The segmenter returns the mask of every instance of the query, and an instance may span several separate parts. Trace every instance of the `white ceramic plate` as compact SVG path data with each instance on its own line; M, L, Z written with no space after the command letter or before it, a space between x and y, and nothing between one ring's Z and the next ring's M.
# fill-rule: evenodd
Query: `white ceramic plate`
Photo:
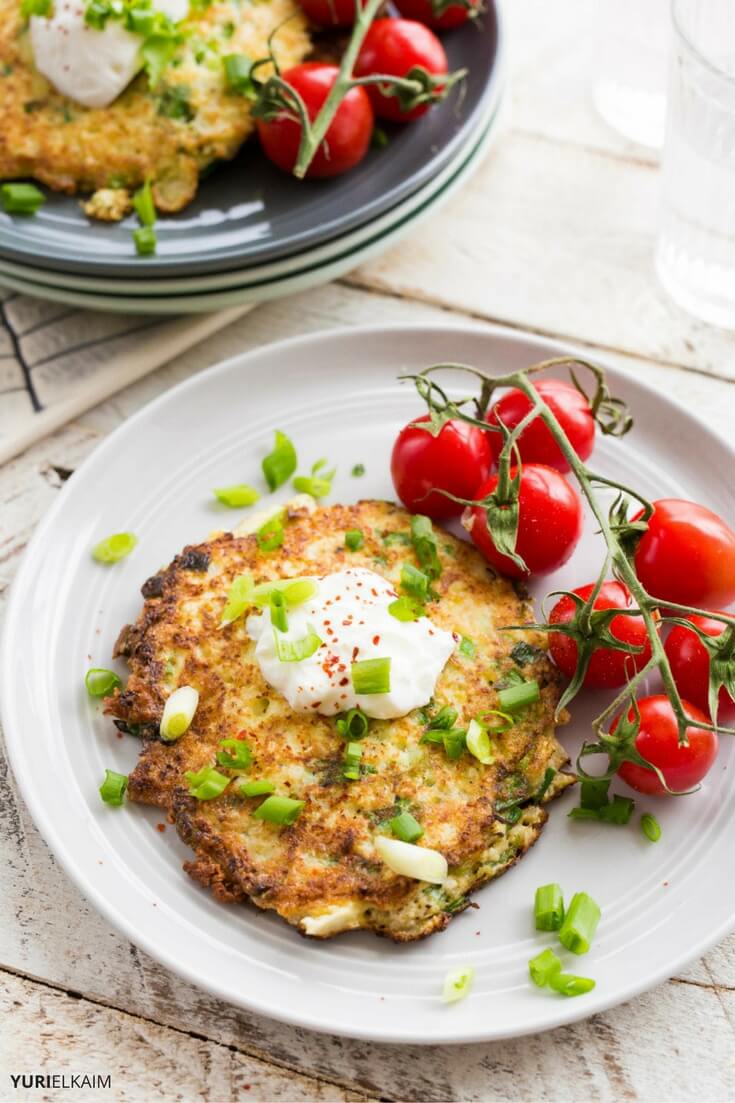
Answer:
M377 220L377 224L317 250L315 258L309 254L268 267L283 268L283 275L253 280L249 273L242 284L221 290L199 292L197 278L192 294L118 295L77 290L73 285L84 281L78 277L61 277L52 284L36 282L36 271L0 262L0 284L22 293L87 309L139 314L180 314L213 311L244 303L258 303L295 294L338 278L365 261L389 248L448 200L479 166L495 140L502 125L501 110L498 104L474 146L460 162L393 211ZM106 289L108 285L99 279L96 287ZM226 277L209 277L217 281Z
M411 386L397 383L397 374L443 360L461 360L501 372L528 365L559 350L548 342L469 328L375 328L322 334L266 347L199 374L155 401L112 434L71 478L30 543L9 600L0 695L12 766L35 821L54 852L85 894L125 935L173 970L220 998L310 1028L377 1040L427 1043L480 1041L539 1031L597 1013L663 980L730 930L735 912L735 882L722 873L731 866L735 811L733 744L724 739L718 760L700 794L655 803L664 838L652 846L637 829L569 822L565 813L577 799L572 792L556 803L540 841L516 868L475 896L480 910L468 910L439 935L402 947L361 932L324 943L305 941L277 918L245 906L220 906L180 870L187 851L170 828L163 836L154 828L162 813L135 806L110 810L96 794L105 767L128 773L139 749L134 738L119 739L84 691L83 676L89 665L108 665L117 631L140 611L139 585L188 542L199 541L231 515L212 502L211 487L256 477L276 425L294 438L304 467L324 454L339 465L332 500L392 496L387 460L397 429L420 410ZM611 370L611 385L634 406L637 428L623 441L599 439L593 462L602 473L616 474L648 495L689 496L734 517L733 449L685 411L636 378ZM527 977L527 960L554 939L533 931L532 902L536 885L558 880L568 894L585 889L601 904L603 916L592 953L571 963L574 970L598 980L593 993L571 1000L532 987ZM601 547L590 523L572 562L543 587L586 583L597 571ZM141 541L133 555L109 569L92 562L89 548L105 534L132 529ZM439 999L446 970L466 963L476 966L477 978L469 999L448 1008ZM573 755L586 731L592 705L582 701L562 737ZM358 461L367 464L363 479L349 475ZM638 811L654 804L641 797Z

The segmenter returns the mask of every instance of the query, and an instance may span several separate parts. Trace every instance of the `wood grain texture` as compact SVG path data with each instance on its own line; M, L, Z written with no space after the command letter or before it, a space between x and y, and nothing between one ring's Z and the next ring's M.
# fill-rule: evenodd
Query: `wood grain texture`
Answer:
M539 1100L690 1100L698 1096L720 1103L735 1093L735 937L726 941L676 979L625 1006L581 1024L516 1042L455 1048L389 1047L313 1034L237 1010L182 982L122 938L85 902L54 861L23 808L12 779L4 767L0 775L0 862L6 874L0 901L0 965L43 982L42 997L50 1033L65 1030L67 1009L48 995L48 987L82 996L83 1014L75 1037L94 1036L97 1018L124 1013L123 1026L115 1025L113 1051L121 1048L130 1022L168 1031L144 1036L161 1040L162 1052L187 1052L196 1071L204 1043L271 1065L277 1074L305 1077L309 1092L317 1091L308 1078L374 1097L401 1100ZM0 594L15 570L25 541L69 474L106 433L165 388L214 361L273 339L330 327L381 322L420 324L463 322L464 317L390 295L333 286L261 308L210 340L206 349L194 349L0 469ZM735 384L689 371L616 354L612 359L645 375L727 429ZM130 1060L129 1099L151 1099L145 1074L146 1050ZM206 1078L192 1081L208 1091ZM208 1098L184 1093L183 1099ZM220 1070L225 1057L214 1056Z

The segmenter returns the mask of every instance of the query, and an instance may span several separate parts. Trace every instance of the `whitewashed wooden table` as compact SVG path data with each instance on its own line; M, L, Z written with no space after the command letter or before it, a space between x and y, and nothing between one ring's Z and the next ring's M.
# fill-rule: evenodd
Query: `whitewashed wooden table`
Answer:
M455 1048L388 1047L312 1034L236 1010L183 983L129 944L90 908L53 860L22 805L12 778L0 757L0 1094L0 1099L231 1100L478 1100L539 1101L700 1100L714 1103L735 1098L735 938L729 939L659 989L587 1022L516 1042ZM671 306L655 283L651 260L658 187L656 160L618 138L597 119L589 101L590 23L588 0L511 0L513 115L509 132L472 182L441 214L398 248L335 285L259 309L0 469L0 602L16 571L25 543L66 477L119 422L170 385L231 354L288 335L366 322L430 322L471 317L491 325L567 339L632 368L685 402L722 431L731 433L735 411L735 337L699 325ZM13 1091L9 1073L111 1075L110 1090Z

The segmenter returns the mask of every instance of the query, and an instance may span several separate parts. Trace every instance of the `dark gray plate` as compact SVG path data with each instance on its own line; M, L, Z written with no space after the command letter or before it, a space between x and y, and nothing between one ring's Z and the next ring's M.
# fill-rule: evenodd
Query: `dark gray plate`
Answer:
M372 151L354 171L332 181L299 182L271 166L254 142L248 143L238 157L203 180L195 201L180 214L157 222L158 247L156 256L141 258L134 253L131 231L138 223L131 217L118 224L89 224L76 199L49 193L45 206L32 218L11 217L0 212L0 257L57 271L113 277L193 275L260 264L307 250L362 225L386 211L427 182L457 155L492 98L499 74L500 26L492 0L480 24L470 24L442 36L451 68L469 68L464 97L459 105L456 93L415 124L391 128L388 147Z

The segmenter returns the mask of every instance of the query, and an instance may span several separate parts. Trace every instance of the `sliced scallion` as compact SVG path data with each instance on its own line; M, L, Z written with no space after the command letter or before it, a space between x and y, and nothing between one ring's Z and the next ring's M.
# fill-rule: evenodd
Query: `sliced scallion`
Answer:
M129 555L137 545L137 539L133 533L116 533L99 542L92 550L92 557L98 562L107 564L115 563Z
M561 887L556 883L551 883L536 889L534 907L535 929L542 931L556 931L560 929L564 920L564 905Z
M438 578L441 574L441 564L438 554L438 545L431 521L428 517L421 515L414 515L411 519L411 537L415 553L424 572L432 579Z
M447 705L442 707L436 715L429 722L427 726L427 730L448 730L453 728L458 718L458 711L452 707Z
M587 893L581 892L574 895L568 908L562 924L559 930L559 938L562 944L570 951L579 955L588 952L592 943L601 915L600 907Z
M99 788L100 797L107 804L113 806L119 806L123 804L125 794L128 784L128 776L106 769L105 772L105 777Z
M288 621L286 611L286 605L283 593L276 589L271 592L269 599L270 618L273 626L281 632L286 632L288 629Z
M259 550L266 552L270 552L275 550L283 545L285 537L284 520L284 511L282 510L274 516L268 519L256 532L256 538Z
M510 713L518 712L528 707L540 699L540 688L537 680L533 680L512 685L498 691L498 700L501 710Z
M157 236L152 226L142 226L137 228L133 232L133 238L137 254L142 256L155 254L157 246Z
M361 530L348 530L345 534L344 542L346 547L351 551L355 551L361 548L364 544L364 536Z
M331 492L331 486L336 470L324 471L327 462L324 458L313 464L310 476L296 476L293 481L294 489L301 493L306 493L317 499L325 497Z
M394 872L400 875L434 884L442 884L446 879L448 872L448 864L445 857L438 851L384 836L376 836L375 841L375 848L384 863Z
M52 0L22 0L21 9L21 15L25 18L29 18L32 16L46 16L50 14L52 6Z
M553 977L561 973L563 963L551 948L547 948L529 961L529 972L532 980L537 986L542 987L548 985Z
M351 473L353 477L362 477L365 473L365 467L361 462L353 466Z
M220 623L221 627L229 625L242 616L246 608L253 603L253 577L249 573L235 578L229 590Z
M196 772L186 771L184 775L188 783L190 795L201 801L207 801L218 797L230 783L230 778L220 773L211 766L207 766Z
M641 829L645 837L650 841L654 843L659 841L662 835L662 829L656 818L651 813L644 813L641 817L640 823Z
M260 497L259 491L247 484L236 484L228 487L214 488L213 493L219 501L230 508L243 508L251 505L258 501Z
M88 694L92 697L97 698L106 697L116 688L122 685L121 680L117 674L110 670L102 668L92 668L87 673L85 677L85 684Z
M427 574L410 564L403 564L401 568L400 584L402 590L407 596L412 597L420 602L425 603L433 596L430 585L430 580Z
M462 636L459 646L460 653L469 658L473 658L476 653L476 645L472 639L466 636Z
M486 728L475 719L471 719L466 731L466 748L482 765L489 765L493 763L495 757L492 751L491 742Z
M596 987L593 979L581 977L570 974L559 973L551 977L549 981L549 986L555 991L567 997L572 997L587 993Z
M426 615L426 611L424 605L420 602L406 596L401 596L390 603L388 607L388 613L400 622L406 623L415 621Z
M445 978L442 991L443 1002L448 1004L456 1002L466 997L470 990L475 972L473 968L469 967L454 969L448 972Z
M4 211L9 214L32 215L45 203L45 197L41 191L32 184L16 183L7 183L0 186L0 199Z
M362 745L358 742L349 742L346 746L343 758L343 778L350 780L359 780L361 775L360 768L360 762L363 751Z
M357 695L373 695L390 693L390 681L391 661L390 656L359 661L351 663L351 676L353 688Z
M253 814L255 818L280 825L290 826L297 820L306 802L287 797L271 795L257 808Z
M275 785L270 779L259 779L247 781L240 780L235 783L235 790L238 795L249 798L271 794L275 791Z
M278 659L282 662L295 662L304 660L310 657L322 646L322 642L313 630L309 630L306 636L294 641L284 639L274 630L275 648Z
M252 753L250 747L244 740L236 739L225 739L218 744L221 749L216 756L217 764L223 767L233 769L246 769L252 764Z
M297 578L293 579L277 580L259 584L254 587L252 594L253 603L260 606L269 605L272 592L277 591L283 596L286 607L291 608L301 605L316 595L319 589L317 580L308 578Z
M230 54L223 57L223 64L226 86L229 91L236 94L249 96L255 94L255 86L251 74L253 63L251 59L243 54Z
M195 688L186 685L176 689L168 698L165 703L160 723L160 734L162 739L167 742L172 742L178 739L187 731L191 724L198 706L199 694Z
M399 839L407 843L415 843L424 833L422 826L409 811L403 811L391 820L389 824L392 833Z
M146 180L143 186L138 189L134 194L132 198L132 205L140 221L143 226L153 226L156 220L156 211L151 187L150 180Z
M365 737L368 731L369 721L365 713L361 710L357 708L350 709L344 716L337 717L336 728L338 732L343 738L351 740L359 740Z
M267 484L270 490L274 491L282 485L294 474L298 462L295 448L291 440L281 430L275 430L275 441L273 449L262 461L262 469Z

